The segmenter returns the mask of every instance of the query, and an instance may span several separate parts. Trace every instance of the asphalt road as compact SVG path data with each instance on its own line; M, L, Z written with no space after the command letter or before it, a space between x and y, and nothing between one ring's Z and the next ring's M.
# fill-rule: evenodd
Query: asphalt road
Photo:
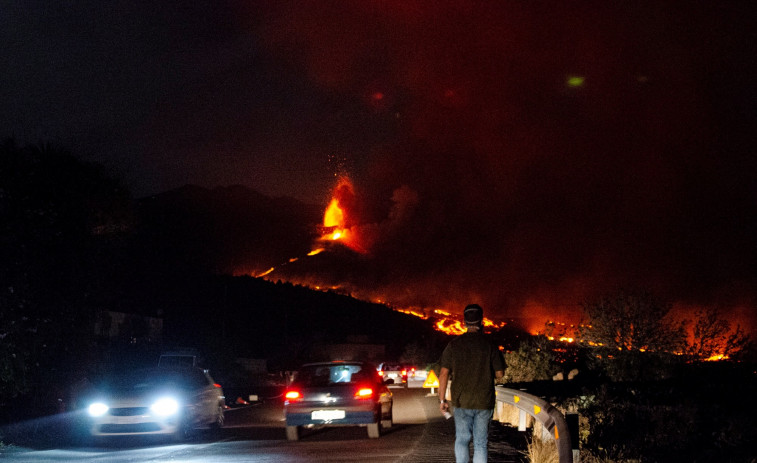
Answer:
M190 442L178 445L142 439L112 440L104 446L91 446L71 434L65 424L75 417L56 416L54 424L44 421L22 424L25 429L15 428L14 433L26 433L27 439L21 439L23 445L0 446L0 460L18 463L74 462L93 463L200 463L277 462L284 463L329 462L391 463L400 462L453 462L454 422L440 417L436 397L428 395L428 390L395 388L391 390L394 394L394 426L384 432L379 439L368 439L366 429L357 427L327 428L305 431L298 442L287 442L284 429L283 404L279 399L228 410L226 416L226 426L218 432L202 431ZM521 462L521 455L513 445L525 440L516 430L493 423L490 441L490 462ZM29 439L33 432L38 438ZM7 428L3 435L9 435Z

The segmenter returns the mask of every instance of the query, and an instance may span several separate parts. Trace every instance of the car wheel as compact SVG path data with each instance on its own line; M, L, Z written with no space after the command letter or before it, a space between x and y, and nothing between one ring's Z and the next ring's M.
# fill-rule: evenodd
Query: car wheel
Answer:
M297 426L286 426L286 434L287 440L294 441L300 440L299 439L299 430Z
M211 428L215 429L219 429L223 427L225 423L224 409L222 405L219 405L217 411L215 419L211 424Z
M381 420L381 427L385 429L390 429L393 425L393 416L391 408L387 418Z
M376 423L372 423L367 425L367 429L368 437L371 438L379 438L380 436L380 424L381 423L377 422Z
M172 440L178 443L182 443L187 441L191 438L192 434L192 428L188 420L182 419L176 430L172 436Z

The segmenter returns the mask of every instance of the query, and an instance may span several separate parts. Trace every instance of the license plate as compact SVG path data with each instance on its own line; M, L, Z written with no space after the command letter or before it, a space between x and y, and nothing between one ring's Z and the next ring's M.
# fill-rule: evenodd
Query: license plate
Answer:
M345 419L345 410L316 410L311 413L311 419L316 420L328 420Z
M141 422L143 418L139 416L113 416L111 420L113 424L131 424Z

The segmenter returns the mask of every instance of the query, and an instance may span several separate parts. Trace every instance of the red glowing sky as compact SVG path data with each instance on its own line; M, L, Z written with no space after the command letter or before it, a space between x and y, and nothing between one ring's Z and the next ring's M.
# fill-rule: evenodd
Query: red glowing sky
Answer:
M326 207L338 174L347 174L355 185L348 213L368 252L341 260L332 257L321 277L389 294L406 305L461 305L474 300L502 314L529 315L542 308L570 312L586 297L620 287L644 287L684 307L715 305L731 309L743 321L752 315L757 284L757 206L754 128L756 120L753 2L584 2L562 6L559 2L361 1L211 1L186 4L89 2L35 7L19 0L6 7L0 23L1 58L7 65L0 82L4 110L0 117L0 134L33 143L48 140L63 143L123 176L139 197L193 182L205 186L243 184L275 196L290 196Z

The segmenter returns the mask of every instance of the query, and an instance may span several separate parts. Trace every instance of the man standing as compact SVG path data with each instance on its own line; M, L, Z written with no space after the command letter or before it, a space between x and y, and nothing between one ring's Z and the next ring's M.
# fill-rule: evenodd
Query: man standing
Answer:
M472 438L474 446L473 463L486 463L488 456L488 427L493 415L495 400L494 379L503 378L505 365L500 351L485 338L482 331L483 311L479 305L471 304L464 309L464 316L467 332L449 342L442 354L439 386L440 412L449 412L450 404L454 409L455 430L456 434L454 450L457 463L469 463L469 445ZM446 400L447 385L451 378L450 403Z

